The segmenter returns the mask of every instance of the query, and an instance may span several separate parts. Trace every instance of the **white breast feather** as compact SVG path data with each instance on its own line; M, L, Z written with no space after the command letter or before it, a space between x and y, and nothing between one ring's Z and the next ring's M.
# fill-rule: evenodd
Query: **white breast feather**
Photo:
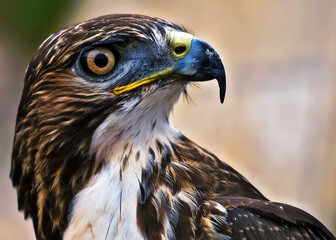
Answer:
M97 129L92 138L91 150L103 156L108 162L107 166L95 176L88 186L78 193L72 203L72 210L70 223L64 234L64 239L67 240L79 239L83 240L90 239L107 239L111 240L120 239L144 239L144 237L138 228L137 223L137 204L140 187L142 169L146 169L150 164L148 148L155 149L155 141L158 140L162 143L167 144L179 135L178 130L167 121L167 117L177 99L181 91L176 91L175 97L170 97L171 101L162 101L161 105L156 103L167 97L162 92L151 96L148 101L143 101L137 105L138 99L134 99L126 104L124 104L124 108L116 113L111 114ZM128 162L125 169L122 170L122 178L119 177L126 146L132 149L128 158ZM121 131L127 129L121 137L116 130ZM161 157L156 155L156 159L151 160L160 162ZM140 159L135 160L138 150L140 153ZM155 128L151 129L154 121L156 121ZM166 226L166 230L172 234L170 229ZM182 91L182 86L177 87ZM132 115L127 113L132 110ZM168 237L162 236L162 240ZM160 109L149 109L155 107ZM140 134L135 134L140 130ZM132 109L134 105L136 109Z

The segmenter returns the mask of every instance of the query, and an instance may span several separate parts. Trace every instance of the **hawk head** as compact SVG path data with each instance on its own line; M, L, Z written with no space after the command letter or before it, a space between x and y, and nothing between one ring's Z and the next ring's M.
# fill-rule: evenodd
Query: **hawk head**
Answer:
M223 66L216 51L206 43L189 34L182 28L164 20L138 15L108 15L70 26L52 35L43 42L27 69L24 88L18 112L12 159L11 178L18 191L19 209L24 211L25 216L33 219L35 230L39 239L60 239L70 220L73 198L92 181L93 176L100 172L108 162L108 155L122 147L124 152L130 142L144 143L150 139L167 133L169 113L188 83L194 81L204 81L216 78L219 82L221 103L223 102L225 91L225 75ZM125 153L120 161L124 169L129 162Z

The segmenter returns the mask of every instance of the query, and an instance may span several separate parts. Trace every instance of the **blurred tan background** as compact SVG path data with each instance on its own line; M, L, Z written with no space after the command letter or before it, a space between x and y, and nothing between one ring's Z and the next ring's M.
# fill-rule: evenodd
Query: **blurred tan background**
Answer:
M22 213L17 212L16 193L12 188L8 176L16 112L23 85L24 72L26 67L39 45L46 37L64 26L104 14L117 13L139 13L163 18L184 26L191 30L195 35L211 44L221 55L227 71L227 96L223 106L219 102L218 89L215 81L202 84L200 89L190 87L189 91L193 104L181 99L176 108L172 117L174 124L187 136L214 153L244 175L271 200L292 204L309 212L320 220L335 234L336 230L336 49L336 1L328 0L317 1L313 0L258 0L254 1L218 0L205 1L197 0L174 0L166 1L144 0L49 1L36 0L32 1L8 1L1 8L0 31L0 155L0 225L1 239L34 239L33 229L30 221L24 221Z

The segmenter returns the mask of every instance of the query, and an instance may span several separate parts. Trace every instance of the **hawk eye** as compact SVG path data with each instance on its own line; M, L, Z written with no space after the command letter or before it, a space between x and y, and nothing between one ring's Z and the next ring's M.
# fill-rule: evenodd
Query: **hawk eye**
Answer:
M95 48L90 50L86 52L82 55L82 62L87 69L94 74L99 75L103 75L108 73L114 68L116 60L114 55L111 50L107 49L108 48L98 47L100 48Z

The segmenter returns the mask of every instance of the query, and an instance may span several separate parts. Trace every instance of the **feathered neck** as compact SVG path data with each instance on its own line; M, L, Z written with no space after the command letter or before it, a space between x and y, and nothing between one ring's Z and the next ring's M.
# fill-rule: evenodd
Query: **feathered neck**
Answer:
M184 90L185 86L184 84L174 84L163 88L158 91L151 92L150 89L141 95L126 100L118 110L110 114L95 131L92 137L90 152L96 156L96 160L99 162L109 157L113 152L133 146L143 147L149 145L155 144L155 141L168 142L179 135L179 133L169 121L169 116L182 91Z
M140 206L146 205L149 198L154 194L160 194L154 192L154 187L162 170L164 170L170 161L169 154L173 152L172 143L178 139L180 134L174 126L169 123L168 116L172 106L166 104L156 111L145 108L149 104L134 100L126 103L121 110L110 115L97 129L93 135L91 149L95 154L97 162L105 162L103 167L94 177L82 191L78 193L72 203L69 226L65 232L64 239L71 239L76 236L84 240L86 236L96 239L144 239L144 230L139 222L146 223ZM162 213L165 219L160 219L166 226L165 234L171 231L167 213ZM103 223L99 222L101 219L109 219ZM169 194L165 189L164 194Z

